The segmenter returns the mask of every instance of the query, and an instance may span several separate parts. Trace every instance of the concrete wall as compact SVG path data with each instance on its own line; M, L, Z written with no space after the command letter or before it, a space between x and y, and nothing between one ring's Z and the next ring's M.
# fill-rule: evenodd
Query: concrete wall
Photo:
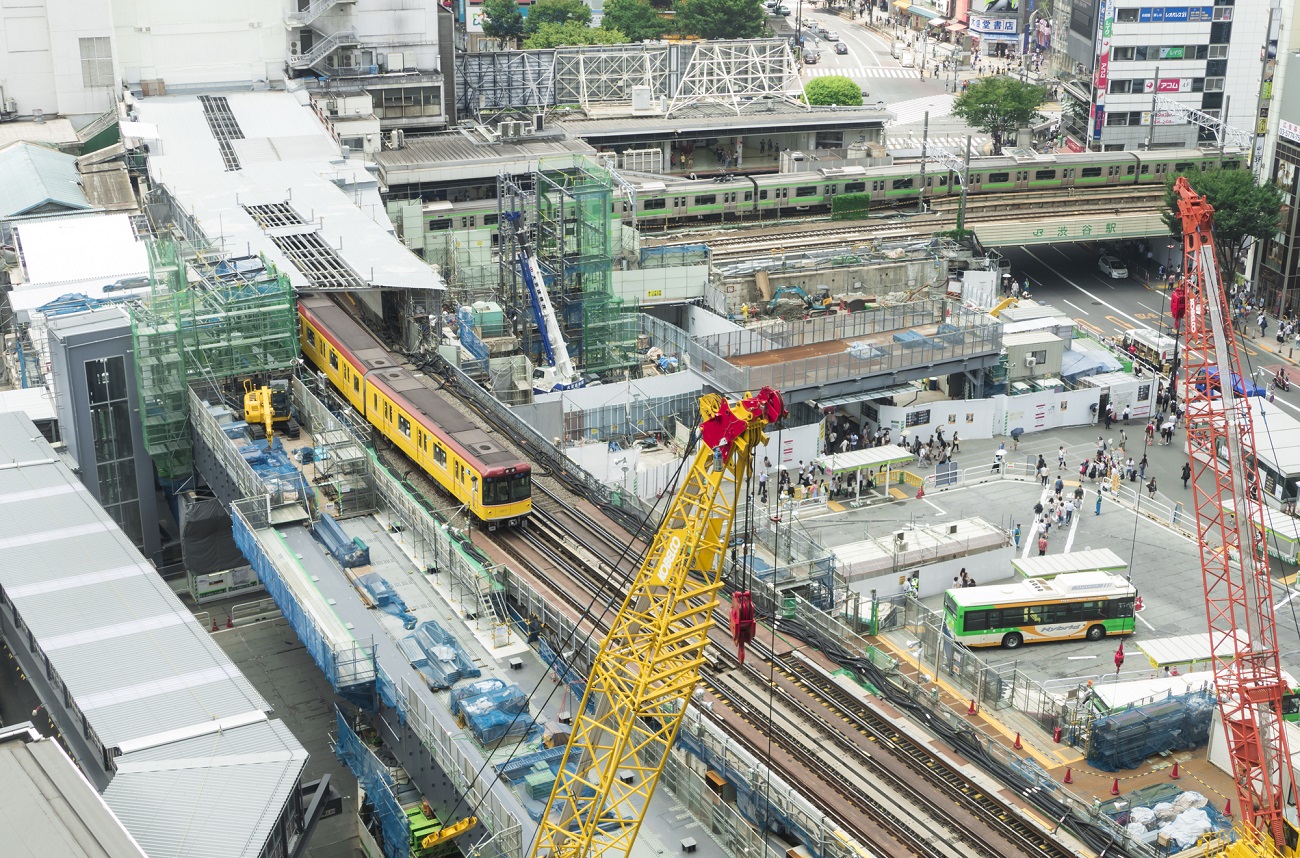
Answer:
M108 5L87 0L8 0L0 5L0 85L4 98L14 98L19 115L31 116L37 109L48 115L60 114L70 116L76 125L112 108L115 95L116 73L109 74L106 86L88 87L83 76L80 38L109 37L114 60L117 54L114 38L113 14Z
M940 400L903 406L878 406L879 425L891 430L891 438L897 441L905 427L909 430L909 438L919 436L925 441L941 427L950 440L955 430L961 439L984 439L1008 435L1012 429L1019 428L1032 432L1068 426L1089 425L1093 419L1090 407L1098 402L1101 392L1093 388L1060 393L1040 392L1016 396L1001 395L979 400ZM909 414L913 420L921 419L928 410L928 419L908 427Z
M832 295L859 292L869 299L882 298L889 293L910 291L924 285L947 282L947 261L926 258L876 262L869 265L811 267L785 270L770 270L766 272L773 293L782 286L798 286L814 296L819 286L829 286ZM723 285L730 306L734 309L745 303L767 302L757 285L755 275L751 273L725 278Z

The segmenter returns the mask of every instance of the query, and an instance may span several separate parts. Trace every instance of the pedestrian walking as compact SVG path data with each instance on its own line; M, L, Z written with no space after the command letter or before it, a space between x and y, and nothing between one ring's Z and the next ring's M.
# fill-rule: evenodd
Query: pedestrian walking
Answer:
M1038 556L1045 556L1048 545L1048 537L1044 534L1038 538Z
M1157 490L1157 482L1154 474L1147 485L1148 492L1151 498L1155 497Z
M1189 483L1191 476L1191 468L1189 462L1184 462L1183 465L1181 477L1184 484L1184 488L1185 490L1189 488Z
M1013 536L1016 549L1019 549L1021 536L1021 525L1017 523L1014 528L1013 532Z
M765 470L759 473L759 490L760 502L764 503L764 504L768 502L768 490L767 492L768 474Z
M1139 479L1145 479L1145 471L1148 464L1148 460L1146 455L1144 454L1139 464Z
M1066 466L1066 450L1063 445L1058 448L1058 467L1063 470Z
M1098 492L1096 501L1095 506L1094 514L1098 516L1100 515L1102 503L1102 496L1101 492Z
M1071 524L1075 508L1074 500L1067 499L1064 504L1064 515L1065 517L1064 522L1067 526Z
M1056 499L1059 504L1062 497L1064 488L1064 484L1062 476L1058 474L1058 477L1055 482L1054 487Z

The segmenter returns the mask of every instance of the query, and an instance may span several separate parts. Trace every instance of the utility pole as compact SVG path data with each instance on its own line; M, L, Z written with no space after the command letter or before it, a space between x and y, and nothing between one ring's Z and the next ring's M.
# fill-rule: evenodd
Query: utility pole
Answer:
M925 214L926 167L926 159L928 140L929 111L924 111L923 125L922 156L920 170L920 186L918 198L918 214Z
M1221 116L1221 123L1218 136L1218 167L1222 170L1223 164L1225 147L1227 135L1227 125L1231 99L1231 95L1225 94L1224 99L1224 104ZM1247 154L1248 158L1253 152L1255 136L1253 132L1250 136L1250 150ZM1235 271L1229 273L1235 276Z
M1150 118L1150 129L1148 135L1147 147L1148 151L1153 150L1156 124L1158 115L1156 106L1158 95L1160 70L1158 64L1155 69L1152 92L1152 102Z
M967 197L968 182L964 179L968 174L971 155L972 139L969 135L967 136L964 163L965 172L963 178L957 218L957 230L960 232L964 227L965 210Z

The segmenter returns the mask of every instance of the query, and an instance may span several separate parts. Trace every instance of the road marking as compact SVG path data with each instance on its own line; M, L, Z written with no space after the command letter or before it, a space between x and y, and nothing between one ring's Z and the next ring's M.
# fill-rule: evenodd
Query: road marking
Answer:
M1140 621L1150 630L1155 631L1154 626L1148 622L1142 617L1140 613L1135 612L1135 618Z
M1108 303L1099 299L1096 295L1090 292L1059 272L1026 246L1021 248L1029 256L1045 266L1064 281L1083 294L1115 313L1133 321L1137 327L1142 327L1137 319ZM1062 257L1066 256L1062 251Z
M1300 592L1293 591L1289 596L1273 606L1275 611L1288 603L1298 596L1300 596Z
M1065 303L1079 312L1085 315L1090 315L1089 311L1069 301L1063 299L1063 303Z

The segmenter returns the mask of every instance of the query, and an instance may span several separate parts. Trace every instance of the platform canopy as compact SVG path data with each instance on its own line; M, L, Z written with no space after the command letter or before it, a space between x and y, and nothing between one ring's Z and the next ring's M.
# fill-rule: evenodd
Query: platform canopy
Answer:
M1013 558L1012 567L1021 575L1028 578L1053 578L1058 575L1077 572L1102 571L1121 573L1127 569L1127 563L1113 551L1107 548L1102 548L1048 555L1019 558Z
M1208 663L1211 658L1209 633L1197 633L1163 638L1142 640L1136 643L1137 648L1147 656L1153 666L1160 667L1166 665ZM1234 644L1225 637L1216 649L1215 656L1231 658L1235 656ZM1239 629L1234 632L1236 639L1244 643L1249 642L1249 635L1244 631Z
M915 457L909 450L898 445L885 445L819 457L817 461L828 472L833 475L858 472L864 470L877 470L882 467L913 461Z

